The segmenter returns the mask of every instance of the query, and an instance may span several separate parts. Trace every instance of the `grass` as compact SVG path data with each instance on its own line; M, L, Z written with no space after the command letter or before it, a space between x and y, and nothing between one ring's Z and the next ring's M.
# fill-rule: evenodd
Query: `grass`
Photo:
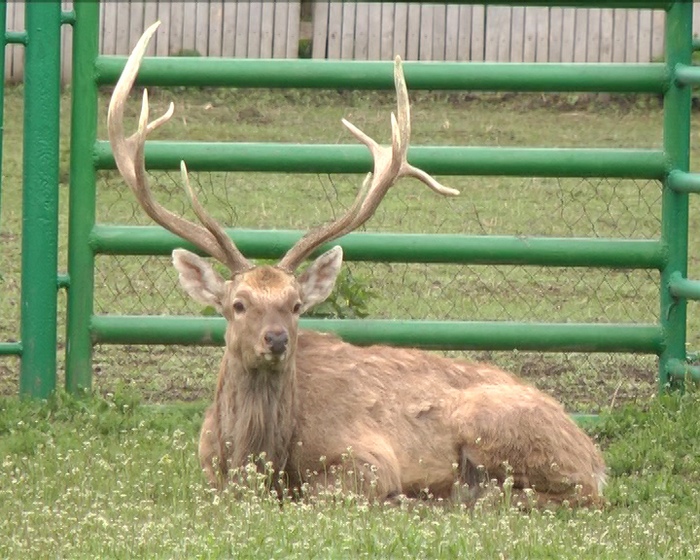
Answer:
M578 558L694 558L700 551L697 521L700 510L700 427L696 421L700 410L700 396L692 393L652 400L643 406L627 406L602 419L592 432L605 450L611 476L607 494L610 504L602 510L520 512L500 504L468 511L456 506L430 506L418 503L391 508L368 504L356 496L330 493L306 503L280 503L253 484L220 494L206 488L196 460L196 438L202 411L202 405L144 406L135 391L124 387L104 398L77 400L60 395L46 403L21 402L11 397L0 398L0 557L20 558L225 558Z

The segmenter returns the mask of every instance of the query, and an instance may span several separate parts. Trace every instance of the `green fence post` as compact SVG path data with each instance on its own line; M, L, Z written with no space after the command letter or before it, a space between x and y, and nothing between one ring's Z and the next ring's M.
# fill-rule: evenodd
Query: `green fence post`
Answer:
M666 177L662 197L662 242L666 244L669 258L665 267L661 272L660 317L666 340L665 348L659 358L659 390L667 390L671 381L669 373L669 360L686 360L686 299L674 297L670 289L671 277L679 271L684 278L687 274L688 228L688 194L672 190ZM672 80L664 97L664 121L663 125L664 147L670 170L687 172L689 168L691 88ZM693 6L691 2L674 2L667 13L666 28L666 63L672 77L678 64L687 65L691 64L692 42L692 18Z
M60 79L60 1L43 3L27 2L25 7L27 39L25 58L23 172L23 187L21 313L21 335L23 351L20 374L20 395L42 398L48 397L55 389L56 381L57 306L58 220Z
M2 214L2 158L3 150L4 128L4 93L5 71L5 55L7 42L6 33L6 19L7 5L6 0L0 1L0 32L2 35L0 38L2 49L0 53L0 75L3 81L0 87L0 224L1 226Z
M95 81L95 62L98 52L99 2L76 2L73 41L72 122L81 124L72 127L71 134L69 226L69 246L68 269L69 275L66 359L66 390L71 393L89 391L91 386L91 374L92 342L90 332L90 322L93 310L94 274L94 254L89 245L89 237L95 222L95 201L96 177L93 153L97 130L97 89Z

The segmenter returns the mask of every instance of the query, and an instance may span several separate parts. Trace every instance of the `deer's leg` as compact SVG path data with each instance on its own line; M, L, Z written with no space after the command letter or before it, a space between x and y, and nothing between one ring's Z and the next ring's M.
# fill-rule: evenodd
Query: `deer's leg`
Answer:
M214 407L210 407L206 412L200 433L198 453L201 467L210 484L216 488L222 488L225 474L222 471L222 461L218 422L215 414Z
M601 456L590 439L573 421L558 403L534 388L492 385L477 387L465 392L465 397L454 411L453 418L461 444L462 470L465 474L463 482L472 486L475 482L481 486L494 479L500 487L507 482L514 494L538 505L553 504L567 501L573 505L600 503L605 467ZM529 488L536 494L530 497L520 492Z

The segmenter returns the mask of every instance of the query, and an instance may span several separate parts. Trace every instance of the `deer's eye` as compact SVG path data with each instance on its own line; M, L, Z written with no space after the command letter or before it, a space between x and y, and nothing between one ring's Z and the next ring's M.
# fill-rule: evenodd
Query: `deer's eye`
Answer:
M293 310L292 310L294 314L298 314L301 310L302 305L301 302L297 302L293 307Z
M233 302L233 309L236 314L241 314L245 312L245 305L239 300L237 300Z

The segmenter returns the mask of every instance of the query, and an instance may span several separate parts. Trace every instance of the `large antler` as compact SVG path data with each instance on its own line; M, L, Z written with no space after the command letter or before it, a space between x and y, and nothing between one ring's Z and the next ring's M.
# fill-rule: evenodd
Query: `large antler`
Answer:
M392 147L383 147L347 120L341 121L357 139L368 147L374 162L374 171L367 176L353 204L345 214L335 221L310 231L291 248L279 263L280 267L291 270L296 269L306 257L322 244L346 234L358 228L372 216L389 189L402 177L407 176L417 178L437 193L448 196L458 195L459 191L442 185L427 173L407 163L407 152L410 140L410 105L400 57L396 56L394 68L394 78L397 97L397 116L391 113L392 137Z
M181 170L183 181L187 189L194 211L204 227L189 221L171 212L155 201L149 188L145 169L144 148L147 135L169 120L173 116L174 106L172 102L166 113L149 123L149 109L147 91L143 92L142 107L137 131L129 137L125 137L123 121L125 103L138 73L141 62L150 39L160 24L159 20L146 30L134 48L115 87L109 106L108 115L108 133L116 164L122 176L147 214L157 223L173 233L189 241L201 250L224 264L234 273L251 268L252 264L241 253L219 224L203 210L189 184L185 163L181 162Z

